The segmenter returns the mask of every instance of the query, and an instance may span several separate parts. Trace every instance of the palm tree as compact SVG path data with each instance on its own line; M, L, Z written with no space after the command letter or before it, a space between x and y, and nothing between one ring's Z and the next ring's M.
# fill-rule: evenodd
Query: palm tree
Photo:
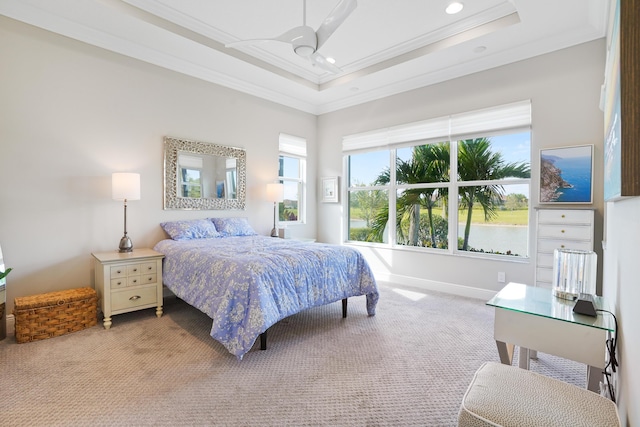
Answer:
M524 162L505 163L500 152L491 152L491 141L486 138L478 138L458 141L458 171L459 181L499 180L512 177L521 178L530 178L530 166ZM502 185L483 185L481 186L466 186L460 187L459 194L462 204L467 210L464 238L461 250L468 250L468 244L473 210L475 203L479 203L484 212L485 222L496 216L495 209L504 195L504 189Z
M419 189L406 189L396 202L396 228L400 239L407 241L408 245L416 246L419 240L420 207L427 208L429 228L429 235L432 246L436 247L436 239L433 215L433 209L437 201L447 196L446 190L433 188L421 188ZM417 184L422 183L445 182L449 181L449 167L450 159L448 143L441 143L417 146L413 148L412 157L410 161L396 160L396 179L399 184ZM379 210L372 228L372 233L377 240L381 239L388 220L388 206ZM375 185L384 185L390 183L390 171L386 169L376 180ZM409 219L409 235L405 236L401 224L404 217Z

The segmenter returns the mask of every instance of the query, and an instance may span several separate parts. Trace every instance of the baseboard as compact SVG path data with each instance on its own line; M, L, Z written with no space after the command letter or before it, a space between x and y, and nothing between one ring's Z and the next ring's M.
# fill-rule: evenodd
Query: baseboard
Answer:
M6 335L9 336L14 336L15 334L15 316L12 314L8 314L6 317Z
M393 274L373 272L376 279L383 281L425 290L436 291L466 297L484 300L488 300L495 296L496 291L449 283Z

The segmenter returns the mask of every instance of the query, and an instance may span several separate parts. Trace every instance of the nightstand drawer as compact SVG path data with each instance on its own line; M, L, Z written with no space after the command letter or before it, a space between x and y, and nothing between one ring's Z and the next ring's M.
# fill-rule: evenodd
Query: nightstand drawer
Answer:
M113 279L110 281L111 285L111 289L116 289L125 288L127 285L127 279L128 278L124 277L123 278Z
M127 274L127 270L126 265L120 265L116 266L112 266L110 269L110 276L113 280L115 278L126 277Z
M153 287L148 287L112 292L111 295L111 307L113 311L132 308L157 303L157 289L154 285Z
M153 284L157 282L157 274L143 274L140 279L140 283L143 284Z
M139 264L134 264L130 265L127 265L127 275L129 276L140 275L141 273L141 265Z
M144 274L157 273L156 268L156 263L154 262L150 262L148 263L144 263L140 264L140 268L141 274Z
M128 277L126 282L128 287L129 286L135 286L145 284L153 284L157 282L157 275L155 274L143 274L145 275L138 276L134 276Z
M139 276L131 276L127 277L127 286L136 286L142 284L141 276L137 275Z

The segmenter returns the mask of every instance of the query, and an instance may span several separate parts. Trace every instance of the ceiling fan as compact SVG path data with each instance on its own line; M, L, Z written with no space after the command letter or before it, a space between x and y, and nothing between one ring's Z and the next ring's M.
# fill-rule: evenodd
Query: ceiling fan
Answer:
M329 72L336 74L341 72L341 69L328 61L318 50L355 9L357 6L357 0L341 0L323 21L317 31L306 25L306 0L303 0L303 25L293 28L274 38L243 40L226 44L225 47L234 47L244 45L254 44L271 41L277 41L291 44L295 53L302 57L309 59L314 66L318 66Z

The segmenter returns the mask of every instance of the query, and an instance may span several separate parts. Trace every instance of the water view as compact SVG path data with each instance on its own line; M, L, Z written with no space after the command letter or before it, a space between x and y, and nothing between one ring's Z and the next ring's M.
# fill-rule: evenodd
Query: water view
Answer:
M488 250L504 253L510 250L512 254L524 257L528 256L528 228L525 226L512 226L486 225L474 223L472 226L469 238L469 245L473 248ZM365 227L365 222L362 220L352 220L350 224L351 229ZM460 237L464 235L464 224L459 224L458 232Z

